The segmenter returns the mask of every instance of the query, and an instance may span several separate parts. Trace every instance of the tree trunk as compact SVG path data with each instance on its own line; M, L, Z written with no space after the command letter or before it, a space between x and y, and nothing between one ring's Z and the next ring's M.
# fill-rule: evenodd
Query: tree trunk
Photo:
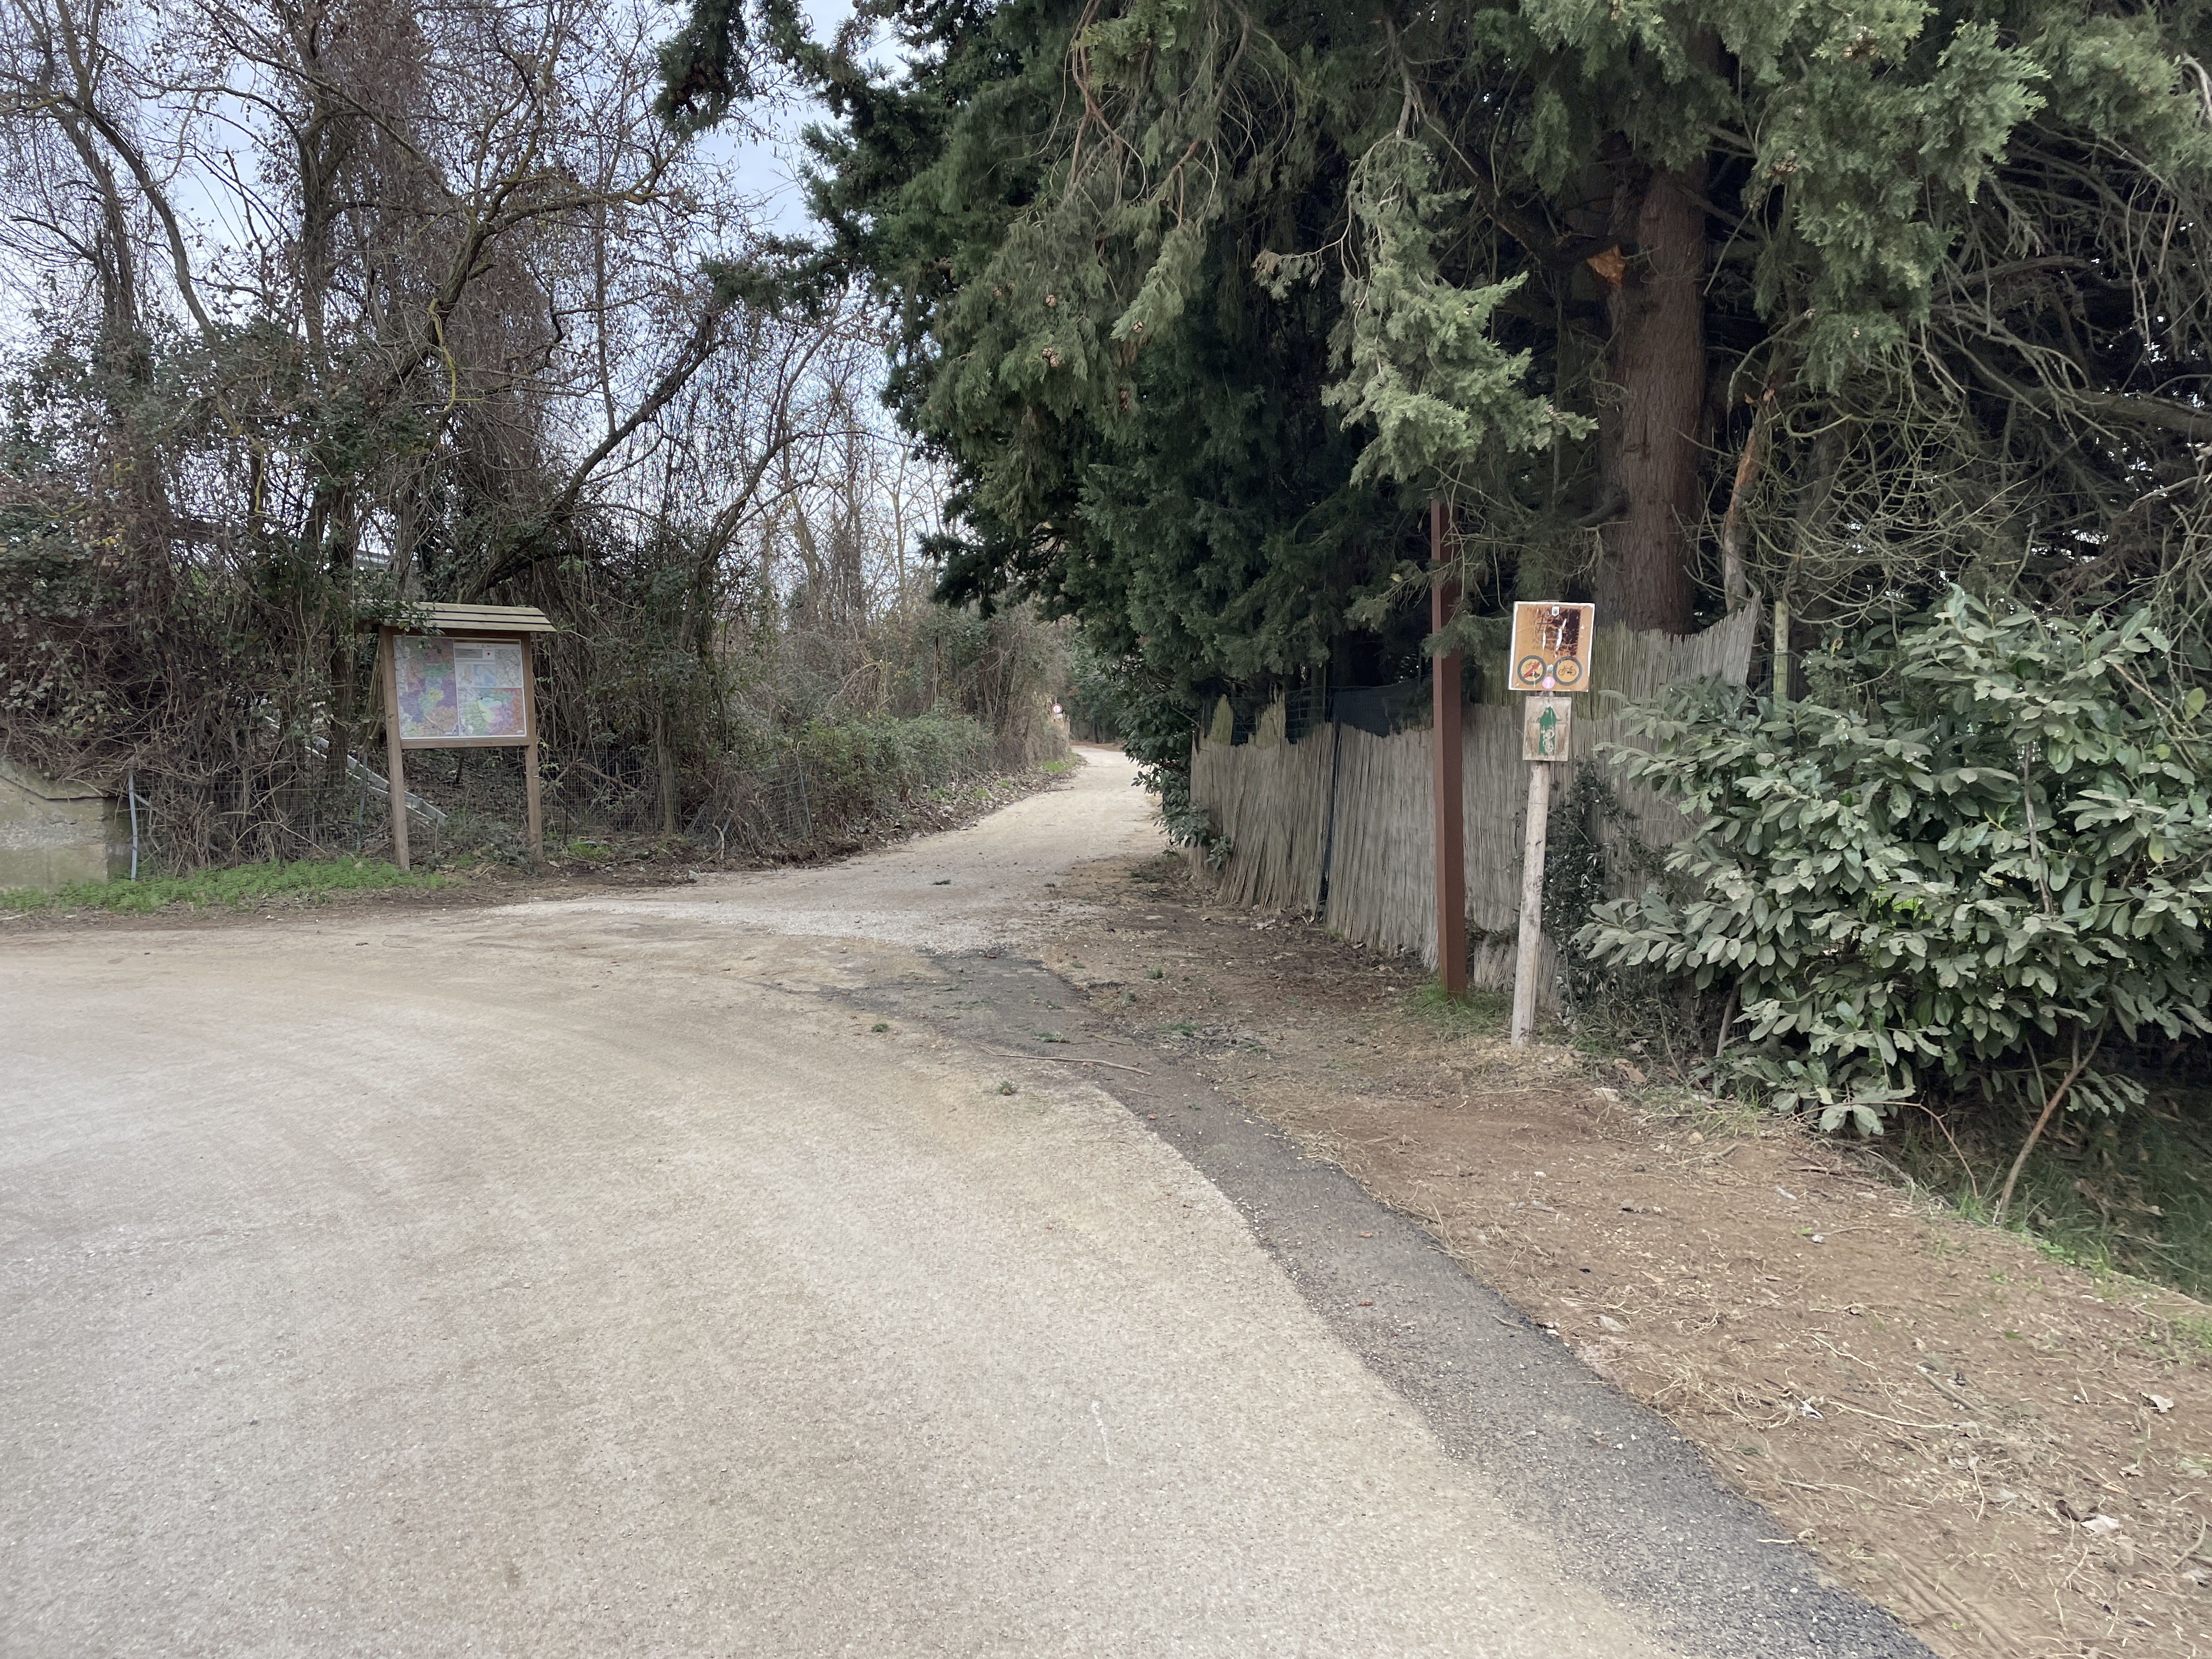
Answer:
M332 641L329 661L330 708L325 784L333 788L343 784L350 755L351 722L355 714L353 582L355 552L351 499L343 488L327 483L318 486L310 514L310 533L321 532L331 586Z
M1601 427L1607 494L1623 502L1617 517L1601 531L1603 547L1595 592L1600 623L1686 635L1692 627L1692 592L1688 562L1701 514L1699 434L1706 374L1703 291L1706 259L1703 165L1684 173L1650 173L1633 222L1638 257L1628 264L1609 300L1613 334L1607 373L1617 390L1601 409Z
M674 750L670 738L665 710L656 722L655 737L659 781L659 799L662 835L673 839L679 832L680 804L678 776Z

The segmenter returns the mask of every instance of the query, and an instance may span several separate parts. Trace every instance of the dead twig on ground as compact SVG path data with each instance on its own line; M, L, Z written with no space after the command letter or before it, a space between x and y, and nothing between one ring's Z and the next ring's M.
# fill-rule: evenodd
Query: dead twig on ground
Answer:
M1071 1064L1103 1066L1145 1076L1152 1075L1151 1072L1132 1066L1090 1057L1045 1055L985 1048L981 1052L996 1057Z

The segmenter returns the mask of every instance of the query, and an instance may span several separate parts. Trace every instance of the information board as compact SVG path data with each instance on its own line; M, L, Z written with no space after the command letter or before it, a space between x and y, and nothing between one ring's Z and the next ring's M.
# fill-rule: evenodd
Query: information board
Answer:
M404 634L392 635L399 736L403 741L527 739L529 735L524 649L520 641L460 640Z
M1509 682L1513 690L1574 694L1589 689L1589 659L1595 635L1593 604L1520 602L1515 605L1512 645L1509 663Z

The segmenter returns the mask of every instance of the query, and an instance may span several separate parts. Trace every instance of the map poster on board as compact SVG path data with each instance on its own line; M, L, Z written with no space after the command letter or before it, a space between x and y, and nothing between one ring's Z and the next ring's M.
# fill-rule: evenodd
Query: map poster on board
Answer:
M520 642L453 640L412 635L393 636L399 733L404 741L528 738L523 647Z

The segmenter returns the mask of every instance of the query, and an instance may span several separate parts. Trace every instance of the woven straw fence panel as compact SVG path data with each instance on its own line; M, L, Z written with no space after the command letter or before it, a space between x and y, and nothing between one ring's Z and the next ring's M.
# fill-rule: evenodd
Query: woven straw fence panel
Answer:
M1280 705L1263 714L1249 742L1233 745L1201 738L1193 756L1193 801L1208 810L1215 833L1229 836L1232 848L1218 878L1220 898L1239 905L1320 912L1323 856L1329 868L1326 921L1341 936L1391 951L1414 952L1435 966L1431 734L1417 729L1382 738L1351 727L1322 726L1297 744L1285 742ZM1510 984L1529 767L1522 758L1518 704L1475 704L1463 710L1463 789L1468 924L1477 937L1472 972L1478 985ZM1675 682L1711 676L1740 684L1747 682L1760 619L1754 605L1698 635L1683 638L1617 628L1598 629L1592 656L1594 692L1577 700L1580 711L1605 707L1604 690L1644 700ZM1689 823L1649 789L1615 776L1615 793L1638 838L1652 848L1668 846L1688 833ZM1600 747L1628 736L1620 719L1582 714L1576 720L1571 751L1576 759L1596 758ZM1332 772L1335 800L1333 848L1329 848Z
M1241 746L1202 743L1194 758L1194 795L1212 805L1217 828L1231 821L1242 827L1235 835L1236 853L1222 869L1218 890L1224 902L1267 908L1310 908L1319 885L1327 823L1333 743L1326 728L1294 745L1283 739L1283 711L1279 704L1263 714L1251 740Z

